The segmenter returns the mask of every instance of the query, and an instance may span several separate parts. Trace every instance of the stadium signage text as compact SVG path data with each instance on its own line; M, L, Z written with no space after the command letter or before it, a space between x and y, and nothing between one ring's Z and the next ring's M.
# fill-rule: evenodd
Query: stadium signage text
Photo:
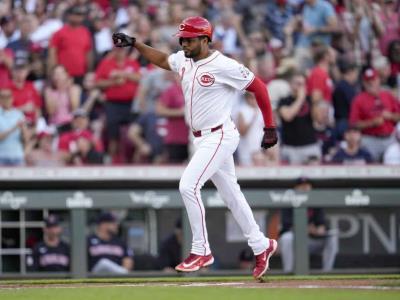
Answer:
M27 199L26 197L22 197L14 196L13 192L7 191L0 196L0 205L4 206L8 206L12 209L16 210L20 208L21 206L26 205L27 201Z
M300 207L301 205L309 200L309 195L304 193L296 193L293 189L289 189L282 193L283 192L272 192L274 191L269 192L270 197L271 197L273 203L281 204L285 203L291 204L291 206L296 207Z
M366 195L364 195L362 191L358 189L356 189L352 191L352 194L348 195L345 196L345 205L350 206L368 206L370 203L370 196Z
M73 197L68 197L66 200L66 206L69 208L89 208L93 207L93 199L89 197L86 197L84 193L80 191L78 191L74 193Z
M131 200L134 204L145 204L157 209L162 207L166 204L170 202L170 196L166 195L159 195L154 191L147 191L143 193L139 193L133 192L129 193Z

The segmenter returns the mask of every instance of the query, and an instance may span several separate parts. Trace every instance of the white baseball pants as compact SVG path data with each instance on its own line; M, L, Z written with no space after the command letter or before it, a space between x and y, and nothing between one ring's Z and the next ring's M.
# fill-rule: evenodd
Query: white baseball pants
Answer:
M211 253L206 226L205 217L205 211L201 196L200 191L205 182L210 179L215 185L221 197L234 216L255 255L262 253L268 247L269 242L256 223L250 207L240 189L235 172L233 154L237 147L239 142L239 134L231 120L224 123L223 128L216 131L194 139L195 152L184 172L180 181L179 187L187 212L193 236L191 253L199 255L207 255Z

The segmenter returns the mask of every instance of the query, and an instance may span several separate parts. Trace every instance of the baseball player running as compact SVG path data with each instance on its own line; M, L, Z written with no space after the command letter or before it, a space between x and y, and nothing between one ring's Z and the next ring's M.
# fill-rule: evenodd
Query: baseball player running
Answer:
M191 252L189 256L174 269L183 272L192 272L211 265L214 261L209 245L205 219L205 211L200 192L201 188L207 180L211 179L225 203L232 212L255 255L256 262L253 274L254 278L259 279L264 275L268 268L270 258L278 248L275 240L266 238L255 221L251 210L238 184L235 172L233 154L239 144L239 134L231 118L231 112L235 95L239 90L246 90L254 93L259 107L262 112L265 125L263 138L261 146L268 149L277 143L277 136L272 114L271 106L265 84L243 65L225 56L218 51L208 48L212 38L212 27L208 20L201 17L188 17L180 24L177 36L183 50L173 54L169 55L138 41L134 38L122 33L113 33L113 40L116 47L134 47L147 59L154 64L164 69L179 73L185 100L185 118L194 136L195 152L181 178L179 187L187 212L193 236Z

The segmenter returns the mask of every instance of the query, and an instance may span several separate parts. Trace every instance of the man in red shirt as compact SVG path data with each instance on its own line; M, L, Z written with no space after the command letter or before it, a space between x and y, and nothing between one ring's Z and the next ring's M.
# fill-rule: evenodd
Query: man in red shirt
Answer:
M363 135L362 140L362 144L372 155L374 161L380 161L384 152L393 140L393 135L396 124L400 119L400 104L389 91L386 91L381 88L381 84L379 76L376 70L370 68L365 70L362 77L365 90L356 96L352 103L351 107L349 123L356 126L361 130Z
M114 48L110 54L101 60L96 71L96 86L103 90L106 99L105 106L108 140L109 138L108 152L113 159L118 152L118 145L119 133L121 125L128 124L131 122L131 110L132 102L136 94L140 77L140 66L138 62L128 56L128 50L123 48Z
M314 55L314 59L315 67L311 71L308 77L307 82L307 91L309 96L311 97L312 103L322 100L326 101L331 102L332 98L333 86L333 82L329 74L330 66L336 61L334 50L326 46L319 46L315 51Z
M68 164L72 163L73 156L79 151L77 142L80 138L84 138L90 141L95 144L95 148L98 150L102 147L96 142L92 132L90 131L89 126L89 120L86 111L82 109L78 109L73 113L72 130L62 133L59 138L58 149L61 155L64 162Z
M83 76L91 69L93 60L92 47L92 39L89 30L85 27L82 24L86 12L84 6L72 6L67 12L67 23L51 37L49 48L48 65L50 71L55 65L59 64L63 65L71 76L74 77L75 83L82 85Z
M165 76L172 77L171 85L165 90L162 93L159 100L156 105L156 112L158 115L167 119L166 129L167 131L164 141L168 158L167 157L169 163L181 163L188 159L188 141L189 131L184 118L185 102L184 97L180 83L180 79L178 75L172 73L166 73Z
M39 94L34 86L32 82L26 80L29 73L28 65L24 64L19 64L14 66L13 73L13 80L10 84L10 88L13 94L14 101L13 106L21 110L25 115L27 122L32 125L36 123L37 119L41 116L42 100Z

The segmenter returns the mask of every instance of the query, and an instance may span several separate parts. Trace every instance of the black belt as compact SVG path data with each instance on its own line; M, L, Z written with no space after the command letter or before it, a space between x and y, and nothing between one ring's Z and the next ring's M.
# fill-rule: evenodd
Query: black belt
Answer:
M196 137L200 137L205 134L208 133L214 132L222 128L223 126L222 124L220 125L210 129L206 130L193 131L193 135Z

